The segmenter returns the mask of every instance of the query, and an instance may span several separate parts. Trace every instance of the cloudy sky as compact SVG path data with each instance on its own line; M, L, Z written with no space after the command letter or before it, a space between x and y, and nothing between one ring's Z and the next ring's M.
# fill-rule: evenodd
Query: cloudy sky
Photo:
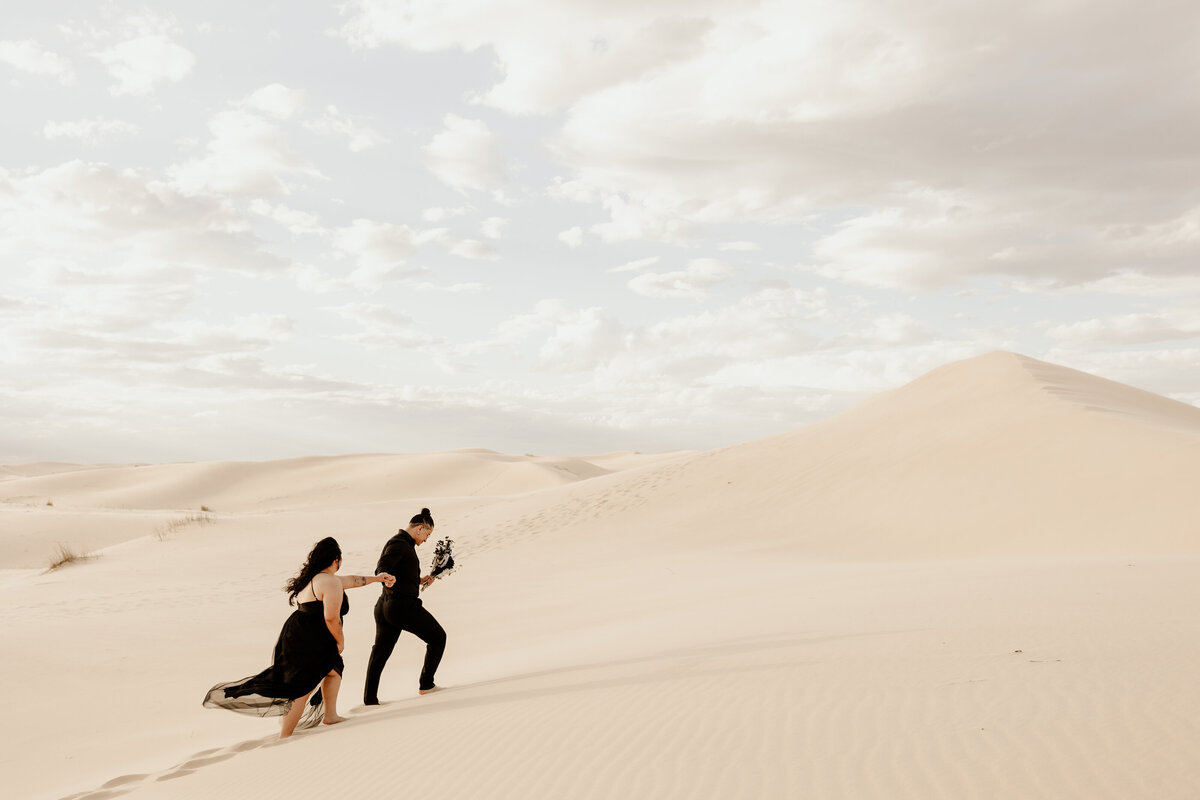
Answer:
M340 2L31 2L7 10L0 35L0 461L161 461L486 447L507 452L561 454L715 447L787 430L827 417L946 362L1001 348L1072 366L1193 403L1200 402L1200 9L1194 2L753 0L348 0Z

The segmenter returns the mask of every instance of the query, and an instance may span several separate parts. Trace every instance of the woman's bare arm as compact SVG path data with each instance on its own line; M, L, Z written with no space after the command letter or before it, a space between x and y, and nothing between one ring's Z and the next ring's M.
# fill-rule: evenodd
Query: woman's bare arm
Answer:
M395 580L393 576L387 573L382 573L372 576L349 575L345 576L341 575L334 576L340 580L343 589L357 588L378 582L383 583L389 587L394 584Z

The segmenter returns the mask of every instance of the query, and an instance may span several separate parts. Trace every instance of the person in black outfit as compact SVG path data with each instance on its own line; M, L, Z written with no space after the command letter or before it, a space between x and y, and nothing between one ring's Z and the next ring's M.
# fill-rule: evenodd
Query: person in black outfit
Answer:
M406 630L426 642L427 648L419 683L419 694L425 694L438 690L433 680L446 646L446 633L440 624L423 606L418 593L433 582L432 575L420 576L420 564L415 549L432 535L434 524L429 509L425 508L412 518L407 529L402 529L384 545L376 570L377 574L389 573L395 576L395 585L382 591L375 607L376 637L367 668L364 690L364 705L379 704L378 687L383 670L401 633Z
M283 715L280 738L288 738L297 727L307 727L318 723L335 724L346 719L337 714L336 703L344 666L342 655L345 641L342 620L350 608L344 590L381 582L386 587L393 585L394 577L379 570L374 577L336 575L342 564L341 550L335 538L327 537L316 543L299 573L285 584L290 604L299 606L285 622L274 649L272 665L256 675L242 680L216 684L206 695L202 705L208 708L222 708L256 716Z

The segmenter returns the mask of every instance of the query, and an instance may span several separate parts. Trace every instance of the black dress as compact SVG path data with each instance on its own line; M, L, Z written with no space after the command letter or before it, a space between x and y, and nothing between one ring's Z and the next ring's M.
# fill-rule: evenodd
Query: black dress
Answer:
M332 669L343 675L344 663L338 651L336 641L325 623L323 601L315 600L300 604L285 622L274 648L272 665L255 676L238 681L218 684L208 691L203 703L206 708L221 708L262 717L287 714L294 700L303 697L313 690ZM323 702L319 691L314 694L297 728L317 724L323 713ZM339 616L344 617L350 607L344 592Z

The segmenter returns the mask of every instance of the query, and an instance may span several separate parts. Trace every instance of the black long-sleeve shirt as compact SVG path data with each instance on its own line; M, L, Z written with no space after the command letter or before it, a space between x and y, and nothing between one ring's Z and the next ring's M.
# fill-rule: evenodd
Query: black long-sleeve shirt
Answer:
M419 598L420 571L421 567L415 548L415 542L407 531L401 530L384 545L374 574L386 572L397 578L393 588L383 587L380 599L388 600L395 596Z

